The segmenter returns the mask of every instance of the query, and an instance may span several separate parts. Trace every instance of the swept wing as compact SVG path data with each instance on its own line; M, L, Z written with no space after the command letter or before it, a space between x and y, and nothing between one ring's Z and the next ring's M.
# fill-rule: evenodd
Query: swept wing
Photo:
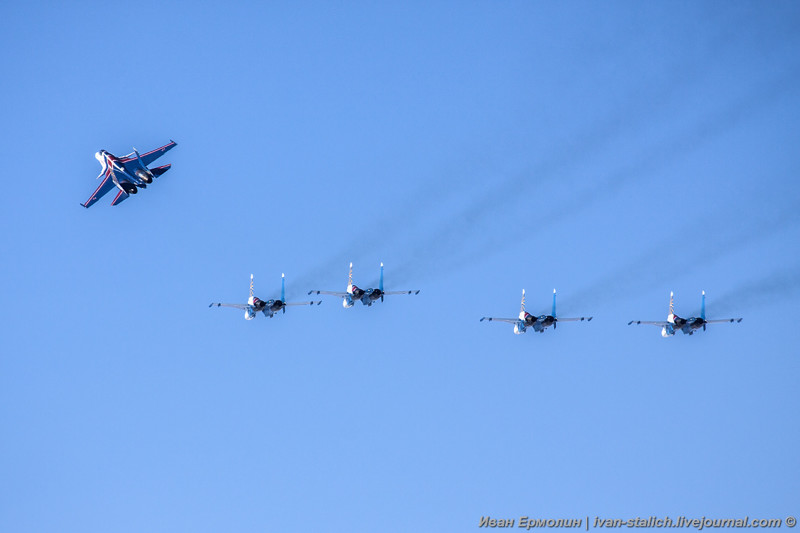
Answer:
M252 307L247 304L241 304L219 303L212 303L208 306L211 307L225 307L234 308L242 310L244 310L250 307Z
M171 140L170 143L140 155L142 163L146 166L148 166L175 146L178 144ZM139 168L137 158L135 152L133 152L119 159L121 163L125 164L127 170L127 168L129 163L133 163L133 168Z
M307 293L310 294L315 294L319 295L319 294L335 296L342 297L342 298L346 297L350 294L346 292L325 291L317 290L312 290Z
M409 290L405 291L386 291L382 294L389 295L398 295L413 294L417 294L421 291L419 290Z
M88 208L95 203L112 189L116 187L112 178L112 173L110 168L108 168L100 174L97 179L102 179L101 183L86 202L81 204L83 207Z
M487 317L483 317L479 320L482 321L490 321L504 322L512 324L517 324L520 320L516 318L505 318Z

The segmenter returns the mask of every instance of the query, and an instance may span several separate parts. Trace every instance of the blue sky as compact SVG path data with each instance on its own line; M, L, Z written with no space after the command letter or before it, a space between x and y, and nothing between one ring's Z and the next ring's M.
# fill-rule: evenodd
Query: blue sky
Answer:
M632 517L649 515L782 518L799 513L797 304L800 296L798 149L800 110L800 8L794 3L631 2L338 4L183 3L134 5L21 3L0 5L1 153L5 188L2 198L3 349L0 358L0 531L464 531L476 528L481 517ZM386 264L386 289L422 289L369 308L343 309L338 299L247 323L237 310L207 308L211 301L244 301L251 272L260 298L276 297L285 271L288 296L300 300L309 289L344 290L350 260L359 286L377 284L379 262ZM87 211L78 206L94 191L99 148L120 155L163 145L173 138L179 145L160 161L174 165L154 186L115 208L106 197ZM696 314L705 289L709 317L743 316L743 323L663 340L656 328L627 326L630 319L663 320L673 290L678 314ZM593 321L515 337L511 325L479 323L480 316L515 316L524 287L530 312L546 312L555 286L561 315L594 315Z

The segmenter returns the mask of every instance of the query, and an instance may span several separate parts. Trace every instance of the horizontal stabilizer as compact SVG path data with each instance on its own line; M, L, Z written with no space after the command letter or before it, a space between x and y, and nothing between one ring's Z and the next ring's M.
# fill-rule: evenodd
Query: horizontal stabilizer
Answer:
M111 204L113 206L117 205L122 202L129 197L129 194L125 193L124 191L120 190L114 199Z
M165 172L171 168L171 164L167 164L162 166L150 169L150 172L154 175L152 176L158 177L165 173Z

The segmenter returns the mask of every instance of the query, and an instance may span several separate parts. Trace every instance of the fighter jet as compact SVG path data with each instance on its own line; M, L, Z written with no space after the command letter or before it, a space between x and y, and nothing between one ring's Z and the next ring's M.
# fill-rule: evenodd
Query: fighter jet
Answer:
M579 317L569 318L557 317L556 312L556 289L553 290L552 315L544 315L534 316L526 312L525 307L525 291L523 288L522 293L521 308L518 318L505 318L483 317L479 321L496 321L509 323L514 325L514 334L524 334L528 327L532 327L535 331L542 333L547 328L552 325L555 331L558 322L579 321L591 321L593 317Z
M365 290L353 285L352 272L353 263L350 263L348 282L346 292L341 292L314 290L309 291L308 294L318 294L337 296L343 299L342 305L346 308L352 307L356 301L361 301L362 305L370 306L377 300L383 301L385 295L389 295L418 294L421 290L384 291L384 266L382 262L380 265L380 279L378 289L370 288Z
M700 317L682 318L674 314L674 292L670 293L669 313L666 321L662 322L656 321L630 321L627 325L636 324L645 324L658 326L662 328L661 334L664 338L675 335L676 331L680 330L685 334L692 335L697 330L701 328L705 331L707 324L741 322L742 318L719 319L713 320L706 320L705 315L705 292L702 290L701 308Z
M264 301L254 296L254 287L253 276L251 273L250 280L250 291L247 304L211 303L208 307L229 307L244 310L244 319L251 320L255 318L257 313L260 312L265 316L271 318L279 311L286 312L286 307L290 306L311 305L320 305L322 301L294 302L286 302L285 297L285 277L282 273L281 290L281 296L279 300L273 299Z
M116 188L118 192L111 205L117 205L132 195L137 193L139 188L143 189L153 182L154 178L159 177L172 167L170 163L156 168L148 168L149 165L177 144L172 140L168 144L141 155L134 147L133 152L123 157L117 157L105 150L101 150L94 155L103 168L97 179L102 179L100 184L85 203L80 204L87 209L110 191Z

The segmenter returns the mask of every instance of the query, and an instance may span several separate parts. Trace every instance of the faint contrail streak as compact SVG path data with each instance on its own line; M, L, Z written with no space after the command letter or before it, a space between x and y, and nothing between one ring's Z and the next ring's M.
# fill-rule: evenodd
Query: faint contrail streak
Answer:
M621 292L639 290L658 282L672 282L676 279L694 272L702 266L743 248L750 244L774 233L776 228L787 230L800 223L800 205L790 205L783 208L770 211L760 220L750 221L745 228L735 228L726 234L723 229L715 228L711 223L712 217L704 217L679 228L671 239L664 241L630 261L594 281L589 285L572 292L564 301L563 308L591 306ZM675 248L686 243L686 235L691 235L700 226L713 238L690 241L697 249L680 254L681 261L671 260Z
M453 186L449 180L442 179L426 185L409 195L399 208L383 216L363 230L348 243L342 243L340 252L329 257L297 277L295 287L305 287L326 280L346 269L349 262L359 263L362 258L372 256L389 244L395 243L400 233L407 233L427 219L435 217L441 204L454 195L465 191ZM420 266L426 266L429 261L437 261L448 248L444 243L451 239L459 237L465 227L471 227L491 215L498 204L511 195L520 193L537 185L534 180L524 179L521 187L519 176L514 176L505 180L489 192L470 201L459 214L444 222L431 223L432 230L426 230L427 237L421 241L413 243L410 252L405 261L393 269L393 279L398 283L405 281L403 273L413 264L422 259ZM635 126L632 121L628 122L619 119L622 110L614 109L602 120L550 152L551 157L538 165L535 175L555 174L560 169L590 158L594 153L599 152L615 139ZM662 109L674 94L675 89L659 86L647 103L656 102L655 109ZM639 127L648 124L653 117L638 116ZM435 254L426 256L420 255L433 248L437 249ZM581 145L580 155L576 156L576 145ZM638 87L630 93L642 92L642 88Z
M774 271L759 278L746 281L715 299L709 299L709 309L713 306L715 316L733 313L740 316L749 310L767 305L781 302L791 298L796 298L800 289L800 265L795 265L784 269Z
M469 231L500 212L499 206L504 203L502 210L508 213L522 198L522 194L508 195L514 185L526 189L531 180L509 182L501 189L502 193L492 194L474 206L470 206L454 217L442 228L416 244L406 263L398 269L404 276L437 275L491 256L504 249L517 245L536 236L538 231L546 230L557 222L569 217L628 185L634 178L646 176L654 168L665 165L679 154L695 150L705 142L727 131L786 93L796 89L800 70L796 64L787 74L759 85L720 110L711 114L687 131L680 133L667 143L661 143L644 152L631 163L574 196L569 202L547 210L542 214L528 219L514 228L518 231L494 232L492 237L477 242L469 236ZM541 168L553 170L566 161L555 160ZM524 231L533 227L537 231ZM594 147L601 148L602 142Z
M707 61L694 55L689 62L673 68L667 78L679 81L647 87L635 87L624 100L627 106L612 110L603 118L549 152L549 158L536 164L532 171L503 180L491 190L475 197L455 215L444 221L435 220L442 203L452 196L466 192L442 178L414 192L401 205L376 221L349 242L341 245L342 252L334 254L299 276L296 282L297 286L310 286L338 276L350 260L360 264L362 258L376 259L376 254L390 246L404 250L407 246L398 246L398 240L425 221L429 224L422 239L408 243L404 261L392 267L393 282L400 283L419 279L422 274L428 277L493 254L531 236L524 228L535 224L548 225L596 202L598 196L611 194L648 169L669 159L663 146L655 147L622 170L581 193L566 205L554 208L544 215L529 220L510 238L496 238L474 242L472 231L508 211L530 191L542 185L541 180L559 175L559 185L574 181L566 171L600 153L616 139L651 125L657 113L669 113L670 105L682 89L696 82L699 75L707 75ZM680 137L670 142L667 152L678 153L690 149L705 136L724 131L725 121L736 123L735 109L728 108L728 116L714 116L684 138ZM712 56L722 40L728 43L728 36L723 31L709 43L706 55ZM647 90L648 98L635 98ZM748 110L739 109L745 116Z

